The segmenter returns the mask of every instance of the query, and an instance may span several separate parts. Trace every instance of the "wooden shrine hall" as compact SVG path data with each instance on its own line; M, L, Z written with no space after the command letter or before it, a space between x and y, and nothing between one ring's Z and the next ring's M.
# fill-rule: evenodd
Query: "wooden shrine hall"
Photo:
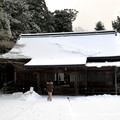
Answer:
M46 83L48 80L52 80L54 84L54 90L53 95L76 95L111 94L120 94L120 67L119 69L120 63L120 39L119 34L115 31L97 31L95 32L75 32L51 33L29 34L22 34L17 41L16 44L8 53L0 55L0 88L3 92L7 93L18 92L24 92L29 91L30 87L34 87L34 90L41 95L46 94Z

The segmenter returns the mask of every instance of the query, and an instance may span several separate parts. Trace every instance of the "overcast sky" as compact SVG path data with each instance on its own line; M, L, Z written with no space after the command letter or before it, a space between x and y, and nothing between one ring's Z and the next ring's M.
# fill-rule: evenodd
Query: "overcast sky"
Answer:
M73 22L74 30L77 27L81 27L85 30L90 31L94 31L95 24L99 21L103 22L104 25L107 30L111 30L112 28L111 21L116 20L117 16L120 16L120 0L45 0L48 8L51 11L55 11L53 10L59 9L59 10L68 8L69 9L75 9L79 12L77 16L77 19Z

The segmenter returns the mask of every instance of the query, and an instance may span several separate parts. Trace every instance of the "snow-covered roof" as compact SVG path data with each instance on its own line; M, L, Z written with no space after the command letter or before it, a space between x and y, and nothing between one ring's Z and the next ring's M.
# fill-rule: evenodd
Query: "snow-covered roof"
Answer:
M120 42L119 35L115 32L117 31L100 31L98 32L83 32L77 33L73 32L63 33L51 33L31 34L22 34L14 47L11 51L1 56L1 58L23 59L27 58L31 58L31 61L26 64L27 65L77 65L86 64L87 57L98 57L120 56Z
M99 67L97 68L104 66L120 66L120 61L116 62L109 62L105 61L107 62L98 62L86 63L86 66L89 67Z

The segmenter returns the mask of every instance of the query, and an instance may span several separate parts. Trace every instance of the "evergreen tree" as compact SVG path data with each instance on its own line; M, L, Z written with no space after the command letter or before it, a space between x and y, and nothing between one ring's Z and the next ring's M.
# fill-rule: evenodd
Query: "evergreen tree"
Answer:
M3 4L4 5L4 9L9 16L10 23L12 34L14 39L17 40L18 36L22 33L22 34L27 33L32 33L49 32L54 32L54 28L52 27L53 21L51 17L51 15L47 8L47 7L44 0L11 0L9 1L5 0Z
M105 30L104 24L100 21L96 23L95 30L97 31L101 30Z
M77 11L73 9L66 9L62 10L55 10L53 13L53 17L55 24L54 23L55 32L71 32L72 30L72 23L76 18L78 11Z
M118 33L119 32L120 34L120 17L118 16L117 15L117 20L112 21L112 25L113 29L116 29Z
M3 2L3 0L0 0L0 4L4 3Z
M10 22L7 15L3 9L2 6L2 5L1 3L0 10L0 53L2 53L6 52L12 48L14 44L15 43L11 41L12 37L10 26Z

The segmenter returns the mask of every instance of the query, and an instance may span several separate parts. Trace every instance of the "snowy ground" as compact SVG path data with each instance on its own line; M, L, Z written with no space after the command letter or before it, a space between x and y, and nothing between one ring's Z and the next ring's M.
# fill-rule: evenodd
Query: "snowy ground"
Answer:
M47 96L41 96L37 94L37 93L33 91L32 95L29 91L24 94L20 93L8 94L1 94L0 97L0 120L119 120L120 118L120 96L114 95L105 95L89 96L85 97L85 96L54 96L53 94L53 100L51 101L47 101Z

